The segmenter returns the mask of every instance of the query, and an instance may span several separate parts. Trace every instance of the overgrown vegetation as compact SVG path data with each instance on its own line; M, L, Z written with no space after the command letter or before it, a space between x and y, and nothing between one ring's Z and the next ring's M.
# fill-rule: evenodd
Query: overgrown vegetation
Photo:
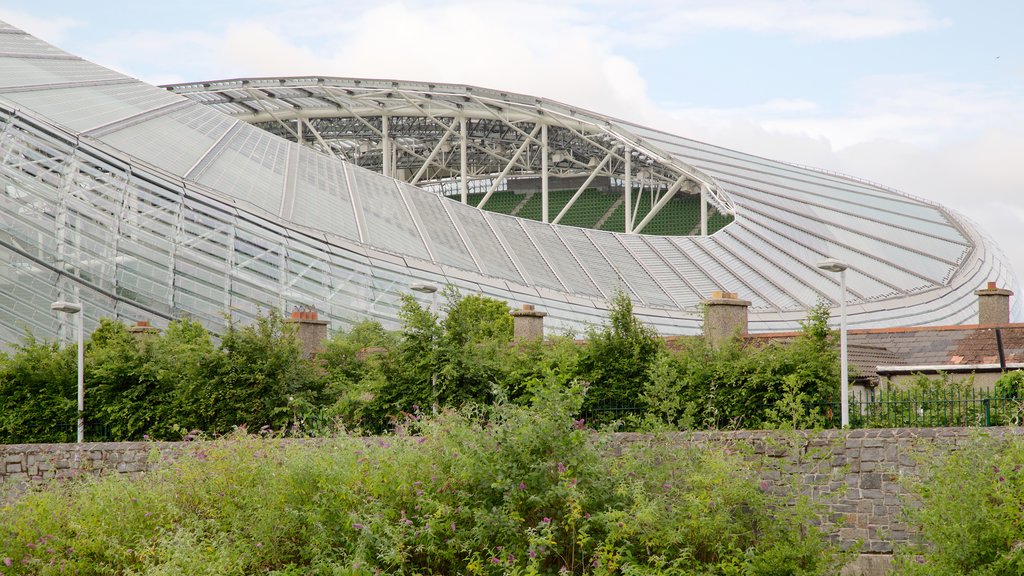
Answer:
M761 488L752 464L733 451L646 446L608 458L608 436L584 430L574 418L584 402L584 388L550 383L532 387L528 406L500 402L485 408L428 415L414 413L400 423L398 434L371 440L345 435L313 443L271 439L237 433L213 442L198 442L172 465L132 481L120 476L90 477L28 493L0 511L0 571L4 574L276 574L572 574L799 575L835 574L846 559L810 523L814 511L801 500Z
M911 486L920 503L908 508L911 525L920 530L923 537L918 545L901 550L897 557L895 574L902 576L984 576L1018 575L1024 573L1024 524L1021 520L1024 500L1024 439L1012 436L1000 439L978 436L946 458L937 458L920 481Z
M274 311L249 326L231 325L218 342L196 321L176 321L160 334L133 335L119 322L104 320L86 342L86 415L93 440L178 439L196 429L214 435L229 433L234 427L288 429L307 435L343 428L371 433L388 432L404 414L503 401L527 404L538 382L555 382L564 388L578 384L588 389L581 413L594 423L624 420L633 428L707 428L808 427L822 423L819 408L838 379L838 359L827 325L827 308L815 307L800 336L787 343L753 348L738 338L714 348L699 337L684 341L678 349L669 349L658 335L634 316L630 300L620 293L611 304L608 323L588 329L583 343L566 336L540 341L512 343L512 320L506 303L447 288L439 315L409 297L403 300L400 329L392 332L369 320L332 336L314 361L305 360L290 325ZM27 337L8 354L0 354L0 443L65 441L73 436L75 416L75 347L61 347ZM625 404L628 412L608 412L608 406Z

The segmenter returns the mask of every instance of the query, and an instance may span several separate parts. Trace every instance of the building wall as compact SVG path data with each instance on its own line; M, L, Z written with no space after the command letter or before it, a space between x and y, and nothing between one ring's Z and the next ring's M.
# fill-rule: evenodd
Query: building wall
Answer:
M781 491L795 486L813 495L822 506L820 521L833 538L845 547L861 542L861 554L848 573L853 574L882 574L894 549L914 537L911 527L902 522L901 514L907 495L904 482L920 473L924 464L967 443L976 430L961 428L925 428L920 429L878 429L784 433L763 431L709 432L680 433L658 438L637 434L617 434L613 449L616 454L639 449L652 442L672 442L684 446L752 446L748 456L758 468L767 489ZM0 480L16 490L28 483L100 472L135 475L166 464L187 453L194 444L181 443L130 442L126 443L49 444L0 446ZM1022 428L988 428L987 432L993 436L1024 434ZM841 526L831 520L842 518Z

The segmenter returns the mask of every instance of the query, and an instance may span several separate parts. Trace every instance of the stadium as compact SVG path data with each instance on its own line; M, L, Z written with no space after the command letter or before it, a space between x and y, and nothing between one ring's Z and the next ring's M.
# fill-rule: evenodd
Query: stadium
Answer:
M62 51L11 26L0 26L0 342L16 341L27 331L46 339L67 337L71 320L50 310L53 301L82 302L87 329L103 317L163 324L187 315L220 332L229 318L245 322L263 311L313 305L335 331L367 317L395 327L403 294L412 294L428 305L434 297L410 290L446 286L544 310L550 330L577 330L604 321L609 301L619 292L630 296L638 317L665 335L700 332L703 300L720 290L750 301L750 332L793 330L819 300L839 306L839 277L816 267L825 257L845 261L849 326L863 328L965 324L978 318L974 291L992 281L1019 292L1016 279L995 244L961 216L937 204L853 177L744 154L537 97L461 85L313 77L238 79L153 87ZM1011 320L1021 320L1020 299L1014 299Z

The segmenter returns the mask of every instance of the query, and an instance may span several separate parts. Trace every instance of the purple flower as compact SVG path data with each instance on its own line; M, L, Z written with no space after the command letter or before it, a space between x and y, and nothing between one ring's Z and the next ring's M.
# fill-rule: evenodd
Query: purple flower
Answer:
M528 553L529 557L532 559L536 558L536 554L537 555L535 550L531 548Z
M254 545L258 548L260 548L262 547L262 543L260 542L258 542Z
M542 520L542 523L547 524L549 524L551 521L552 520L548 517L544 517Z
M585 429L586 425L586 420L582 418L577 420L573 420L573 428L577 430L580 430Z
M11 558L7 557L6 556L3 560L4 565L7 567L11 567L13 562Z
M491 557L490 561L494 564L498 564L502 562L501 561L498 557Z
M520 482L518 486L518 488L521 492L522 491L526 489L526 485L524 482Z
M557 469L560 474L565 472L566 471L566 467L565 466L562 462L558 462L557 465Z
M455 522L450 523L450 527L451 531L455 532L457 528Z
M363 529L363 525L359 523L353 523L352 527L356 530L360 530Z

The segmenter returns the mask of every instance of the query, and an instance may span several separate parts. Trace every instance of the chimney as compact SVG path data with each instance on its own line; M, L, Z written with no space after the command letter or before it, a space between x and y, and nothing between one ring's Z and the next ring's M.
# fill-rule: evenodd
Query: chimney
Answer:
M510 312L513 317L514 340L537 339L543 339L544 333L544 322L545 312L536 311L533 305L529 304L524 304L520 310L514 310Z
M314 306L298 306L293 309L290 316L285 322L297 325L296 335L301 344L304 358L312 358L321 348L321 343L327 338L327 320L318 320L318 312Z
M701 301L705 308L704 323L704 336L715 346L736 336L746 335L748 326L747 309L752 302L739 299L737 293L718 291L714 291L709 299Z
M152 326L148 320L138 320L135 324L127 328L128 332L137 340L143 340L149 335L155 335L160 333L160 329Z
M1014 293L1010 290L997 288L996 282L990 281L984 289L975 290L975 294L978 296L979 312L978 323L983 325L988 324L1004 324L1009 323L1009 297Z

